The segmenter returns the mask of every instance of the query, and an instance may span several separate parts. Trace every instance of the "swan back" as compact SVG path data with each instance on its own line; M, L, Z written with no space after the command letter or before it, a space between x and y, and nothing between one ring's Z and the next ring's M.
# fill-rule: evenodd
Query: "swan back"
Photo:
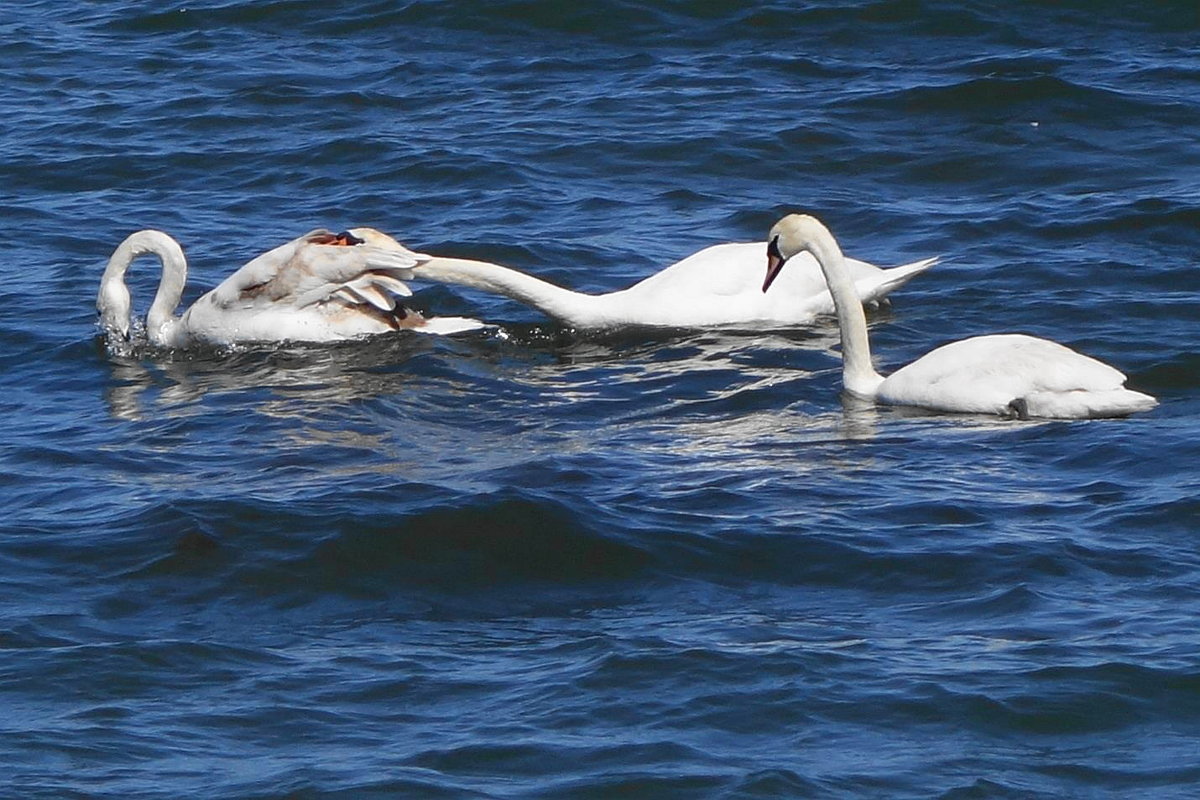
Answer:
M998 334L967 338L938 347L887 377L879 388L878 400L895 405L907 405L958 413L976 413L1039 418L1084 418L1122 416L1152 407L1157 403L1147 395L1124 388L1126 376L1116 368L1053 341L1022 334Z
M782 277L771 294L765 294L759 289L764 243L736 242L709 246L622 290L598 297L598 305L606 316L626 323L684 327L741 324L793 324L811 321L814 316L833 311L824 280L813 261L808 269L794 268ZM801 259L812 259L806 253Z

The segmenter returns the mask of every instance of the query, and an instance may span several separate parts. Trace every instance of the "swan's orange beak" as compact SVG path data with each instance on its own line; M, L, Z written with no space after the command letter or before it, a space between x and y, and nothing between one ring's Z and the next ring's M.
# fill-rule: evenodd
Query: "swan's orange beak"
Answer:
M768 244L767 253L767 270L761 292L765 293L774 281L781 271L786 261L782 256L778 247L778 236Z

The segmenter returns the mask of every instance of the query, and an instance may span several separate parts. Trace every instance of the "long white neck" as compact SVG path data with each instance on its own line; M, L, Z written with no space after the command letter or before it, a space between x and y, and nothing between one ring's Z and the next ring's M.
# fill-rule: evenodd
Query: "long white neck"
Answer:
M568 290L519 271L488 262L434 256L413 270L414 277L461 285L503 295L540 310L549 316L566 324L581 327L594 327L602 324L600 298Z
M147 314L146 322L148 339L157 344L173 344L178 332L180 319L173 314L182 297L187 277L186 259L180 246L168 235L159 231L143 230L130 235L116 248L104 271L97 300L97 306L105 327L128 335L132 304L124 276L134 259L143 254L155 254L161 262L162 274L157 291Z
M814 255L823 272L833 300L839 325L843 360L843 383L846 390L852 394L870 398L874 396L883 378L872 365L865 313L854 283L849 273L840 247L830 232L814 219L815 224L807 227L804 245Z

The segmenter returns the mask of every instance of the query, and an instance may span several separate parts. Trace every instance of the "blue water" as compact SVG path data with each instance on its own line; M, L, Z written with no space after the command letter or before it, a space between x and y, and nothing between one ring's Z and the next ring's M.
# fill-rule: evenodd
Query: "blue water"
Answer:
M1143 4L1075 2L625 2L241 1L61 3L29 0L0 15L0 410L0 795L16 797L526 797L1189 798L1200 795L1200 15L1195 2ZM758 240L784 211L818 213L854 256L889 266L940 253L944 260L871 318L877 361L887 370L962 335L1016 330L1057 339L1117 366L1162 405L1129 420L1035 423L844 406L833 322L802 329L580 336L507 299L421 284L414 303L435 313L479 315L499 328L442 339L405 333L342 346L108 353L95 327L94 296L106 257L129 231L157 226L180 240L192 263L188 302L253 256L315 227L376 226L423 251L493 259L581 290L616 290L713 242ZM158 272L140 261L133 287L144 309Z

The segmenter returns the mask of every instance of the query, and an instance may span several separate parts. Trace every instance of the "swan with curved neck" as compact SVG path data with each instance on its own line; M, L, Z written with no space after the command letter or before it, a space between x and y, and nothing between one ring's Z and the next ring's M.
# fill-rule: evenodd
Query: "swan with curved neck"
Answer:
M1158 402L1148 395L1125 388L1125 376L1114 368L1050 340L1017 334L978 336L946 344L884 378L872 366L866 321L838 243L823 224L809 215L788 215L770 229L763 294L777 281L786 265L805 252L815 257L832 291L842 342L844 388L848 393L884 404L919 407L940 412L992 414L1028 418L1080 418L1119 417L1153 408Z
M159 285L146 317L147 339L157 345L178 347L197 342L216 344L287 341L322 342L356 338L405 328L427 333L448 333L482 327L478 321L455 317L427 318L398 304L395 298L412 295L405 282L412 267L429 257L411 251L386 234L371 228L357 228L337 234L320 228L253 259L199 299L180 316L174 315L187 281L187 262L179 243L161 231L142 230L128 236L112 254L101 279L97 302L101 325L107 333L129 339L133 304L124 276L134 260L145 253L157 256L163 268Z
M535 308L563 324L579 329L609 329L627 326L698 327L747 324L754 327L804 324L834 311L834 304L815 260L807 256L799 258L770 297L759 291L762 245L757 243L729 243L709 247L624 290L595 295L572 291L520 271L485 261L433 256L413 269L410 277L466 286L502 295ZM846 261L860 303L876 303L938 261L933 258L886 270L851 258Z

